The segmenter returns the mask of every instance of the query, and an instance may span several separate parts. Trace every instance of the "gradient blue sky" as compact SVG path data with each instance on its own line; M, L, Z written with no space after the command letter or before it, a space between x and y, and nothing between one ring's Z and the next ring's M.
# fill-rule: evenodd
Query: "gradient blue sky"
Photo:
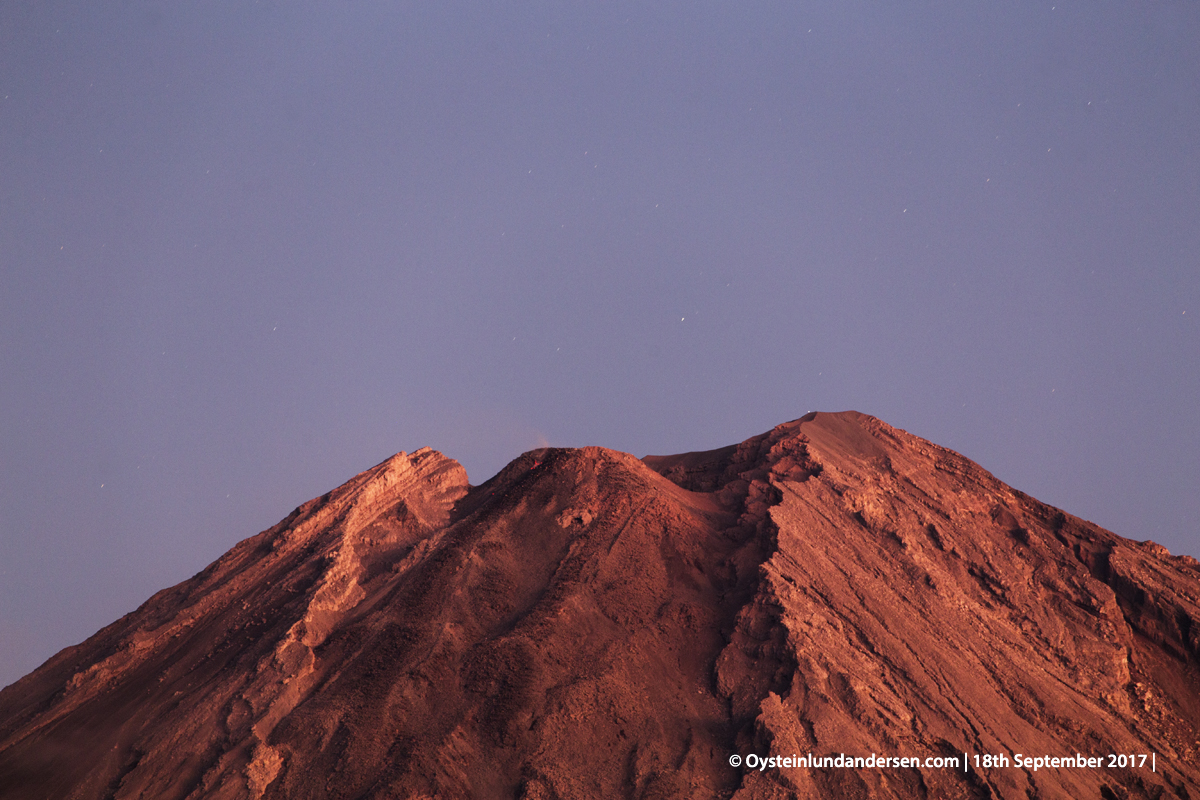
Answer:
M599 444L643 455L722 447L813 410L857 409L968 455L1015 487L1134 539L1155 539L1174 551L1200 555L1200 5L1193 3L611 3L131 2L0 3L0 646L0 686L201 568L235 543L395 452L430 445L462 461L476 484L533 446Z

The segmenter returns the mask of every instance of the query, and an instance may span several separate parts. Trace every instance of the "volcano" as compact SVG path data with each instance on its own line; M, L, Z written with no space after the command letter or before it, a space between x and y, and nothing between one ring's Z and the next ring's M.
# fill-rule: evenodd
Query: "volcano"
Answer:
M814 413L720 450L641 458L601 448L543 449L524 454L483 485L471 486L460 464L428 448L394 456L235 546L219 560L0 692L0 796L7 798L863 798L1200 798L1200 563L1152 543L1127 540L1012 489L966 458L858 412Z

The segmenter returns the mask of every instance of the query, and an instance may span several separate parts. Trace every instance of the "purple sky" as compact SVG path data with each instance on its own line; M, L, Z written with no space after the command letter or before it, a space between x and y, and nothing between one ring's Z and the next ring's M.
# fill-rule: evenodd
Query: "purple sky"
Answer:
M1200 4L1049 3L553 3L148 3L0 3L0 686L202 568L236 542L395 452L430 445L458 459L479 484L525 449L598 444L643 455L722 447L814 410L858 409L965 454L1017 488L1124 535L1200 556Z

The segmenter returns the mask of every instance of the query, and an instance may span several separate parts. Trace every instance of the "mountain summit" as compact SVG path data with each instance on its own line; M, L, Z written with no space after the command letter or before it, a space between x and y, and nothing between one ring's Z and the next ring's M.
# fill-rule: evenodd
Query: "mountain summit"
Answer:
M597 797L876 798L1200 798L1200 564L1154 544L1129 541L1013 490L966 458L856 412L814 413L722 450L641 458L597 447L526 452L484 485L471 487L462 466L429 448L396 456L298 508L273 528L243 541L214 563L0 692L0 796L7 798L201 798Z

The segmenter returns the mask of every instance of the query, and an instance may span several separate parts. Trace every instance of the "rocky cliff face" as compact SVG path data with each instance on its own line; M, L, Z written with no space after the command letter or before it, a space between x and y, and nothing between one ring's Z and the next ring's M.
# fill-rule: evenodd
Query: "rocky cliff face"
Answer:
M964 458L862 414L813 414L721 451L642 459L598 448L528 452L483 486L470 487L460 465L431 450L397 455L240 544L211 566L0 692L0 795L7 798L608 797L1200 797L1200 566L1151 543L1134 543L1026 497ZM919 757L920 768L732 767L730 757L812 755ZM1094 756L1103 767L1014 765L1016 753L1029 757ZM924 758L971 758L968 769L926 766ZM1008 766L975 766L974 755L1005 755Z

